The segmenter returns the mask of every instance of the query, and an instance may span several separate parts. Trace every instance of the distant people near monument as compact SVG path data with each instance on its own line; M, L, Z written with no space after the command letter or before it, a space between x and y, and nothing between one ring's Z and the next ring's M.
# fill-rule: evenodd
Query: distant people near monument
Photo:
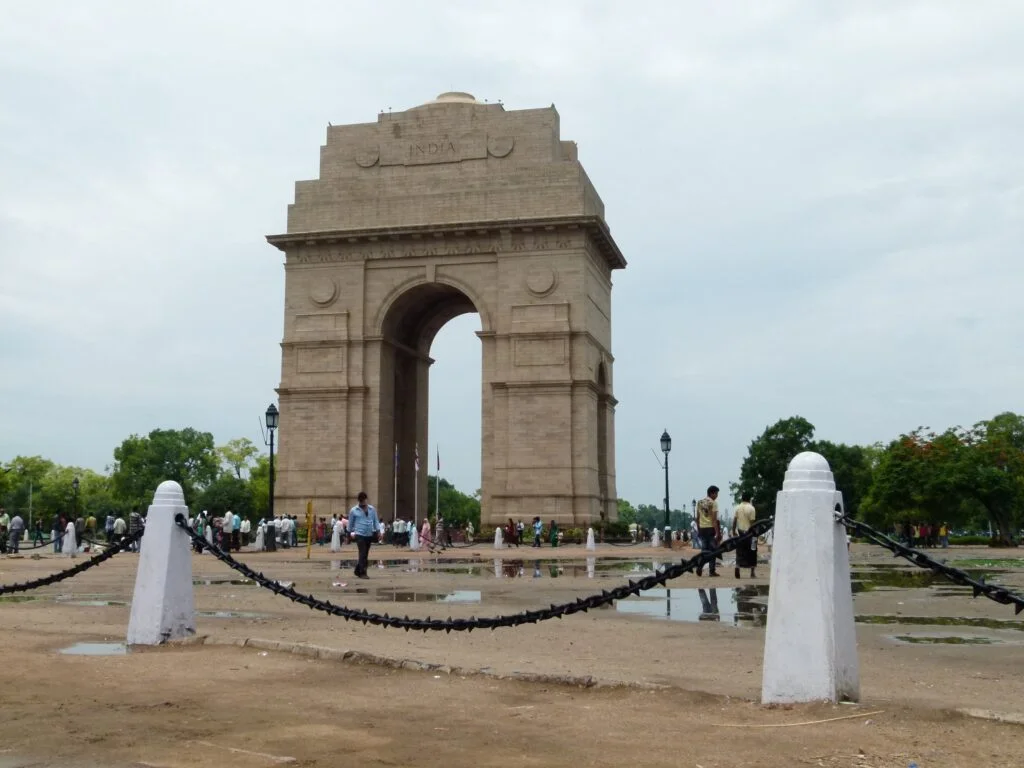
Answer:
M265 541L266 531L265 520L261 519L258 523L253 550L258 552L264 550L265 546Z
M141 532L144 526L142 515L137 510L133 510L129 515L128 526L128 535L131 536ZM130 547L131 551L136 552L140 552L140 541L136 540Z
M105 519L105 523L104 527L105 537L108 543L112 543L113 539L113 531L116 518L112 513L108 513Z
M42 519L36 518L34 522L33 537L32 543L34 547L42 546L46 543L45 540Z
M114 538L116 542L120 543L127 533L127 523L123 517L119 516L114 523Z
M541 540L543 528L543 525L539 516L535 516L532 523L534 539L533 547L537 548L541 548Z
M241 521L240 526L241 546L248 546L250 538L251 528L251 521L247 518L245 518Z
M344 526L341 519L334 518L330 547L330 552L341 552L344 533Z
M701 552L710 552L714 550L721 538L717 500L719 493L719 487L712 485L707 488L707 496L699 501L696 509L697 513L698 531L701 543ZM706 560L710 577L717 577L716 566L716 559L712 557L706 557L701 560L697 567L697 576L702 576L703 569Z
M525 525L520 518L516 526L516 534L517 546L522 545L524 541Z
M358 551L358 558L354 573L358 578L367 579L367 564L370 548L379 528L379 519L375 508L368 503L368 495L364 492L359 492L357 499L357 505L350 510L348 520L349 529L355 539Z
M73 558L77 556L78 550L78 545L76 533L76 523L70 519L66 525L63 538L62 549L63 554Z
M231 543L232 548L236 551L240 550L241 536L241 527L242 519L240 515L232 514Z
M512 518L508 518L508 521L505 527L504 535L507 540L507 545L515 544L517 548L520 546L520 538L518 533L518 529Z
M431 528L429 518L425 518L420 529L420 535L421 545L429 547L432 545L432 541Z
M221 517L219 526L220 534L218 545L226 552L230 551L231 547L231 535L233 524L233 513L229 510Z
M741 495L741 503L735 508L732 524L732 533L734 537L746 533L754 523L756 518L756 511L751 502L751 494L744 491ZM736 550L736 565L734 571L735 578L739 579L741 569L750 568L750 578L756 578L757 552L757 537L752 537L750 541L740 544Z
M554 548L558 546L559 542L559 534L556 521L552 518L549 528L549 539L552 547Z
M19 546L25 530L25 524L23 518L16 512L9 522L9 549L12 554L19 554Z
M466 533L466 541L470 544L474 542L475 529L472 521L471 520L467 522L465 531Z

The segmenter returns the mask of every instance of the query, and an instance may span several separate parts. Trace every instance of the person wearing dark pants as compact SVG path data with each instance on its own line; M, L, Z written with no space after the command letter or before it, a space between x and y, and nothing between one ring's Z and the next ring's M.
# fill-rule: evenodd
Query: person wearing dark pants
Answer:
M713 485L707 489L707 496L697 504L698 527L702 553L712 552L716 549L720 540L720 529L717 500L719 488ZM702 554L702 558L697 568L696 576L701 576L705 563L709 566L709 577L717 577L716 568L716 557Z
M358 560L354 571L356 576L363 579L368 578L367 571L367 563L371 544L378 533L380 524L376 510L373 506L368 504L366 492L359 492L357 499L358 503L350 510L348 520L349 530L356 542L358 551Z

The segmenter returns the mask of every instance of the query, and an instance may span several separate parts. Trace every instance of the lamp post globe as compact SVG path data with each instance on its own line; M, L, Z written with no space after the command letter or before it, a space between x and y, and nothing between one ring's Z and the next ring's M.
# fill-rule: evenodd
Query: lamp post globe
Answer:
M665 491L664 536L664 546L671 549L670 505L669 496L669 454L671 450L671 438L666 428L660 438L661 448L664 454Z

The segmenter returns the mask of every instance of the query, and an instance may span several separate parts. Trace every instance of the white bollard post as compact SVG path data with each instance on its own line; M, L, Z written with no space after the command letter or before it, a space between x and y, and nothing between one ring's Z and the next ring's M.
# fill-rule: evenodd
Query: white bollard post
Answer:
M661 546L660 535L659 529L654 528L652 533L651 540L651 546L656 548Z
M502 529L499 527L495 529L494 544L494 549L503 549L504 547Z
M843 505L841 493L836 490L833 475L825 458L813 452L803 452L790 462L783 486L777 496L762 685L762 704L825 701L859 701L859 677L849 559L844 526L834 520L835 504Z
M195 634L195 618L193 594L191 553L189 536L175 524L175 515L180 513L188 517L181 486L175 481L164 481L157 489L148 511L145 530L145 542L140 552L127 636L128 645L154 645Z
M591 526L588 530L586 542L586 550L596 550L596 545L595 534L594 530Z
M411 532L410 544L409 546L411 551L416 551L420 549L420 542L419 538L418 531L414 525Z

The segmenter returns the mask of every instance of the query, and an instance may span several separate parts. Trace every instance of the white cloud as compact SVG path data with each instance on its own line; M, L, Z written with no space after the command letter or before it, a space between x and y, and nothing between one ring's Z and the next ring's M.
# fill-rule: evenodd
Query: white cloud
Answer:
M314 177L325 124L373 120L378 110L406 108L453 88L516 108L558 105L564 138L575 140L630 267L616 276L614 300L619 490L634 501L660 500L660 474L648 452L665 426L674 434L673 487L685 498L735 477L747 442L771 421L801 412L829 439L873 442L919 424L967 423L1020 405L1024 372L1014 353L1022 341L1024 163L1021 159L1024 10L1006 3L866 2L835 8L809 3L525 2L506 7L482 3L177 3L170 6L68 1L10 5L0 32L0 340L0 393L11 408L0 439L0 457L26 451L102 468L123 436L161 426L194 425L227 437L251 435L279 377L283 269L263 235L282 231L295 180ZM444 473L468 491L479 484L478 417L464 415L480 385L461 372L480 363L472 318L464 318L439 335L431 394L434 437L442 444Z

